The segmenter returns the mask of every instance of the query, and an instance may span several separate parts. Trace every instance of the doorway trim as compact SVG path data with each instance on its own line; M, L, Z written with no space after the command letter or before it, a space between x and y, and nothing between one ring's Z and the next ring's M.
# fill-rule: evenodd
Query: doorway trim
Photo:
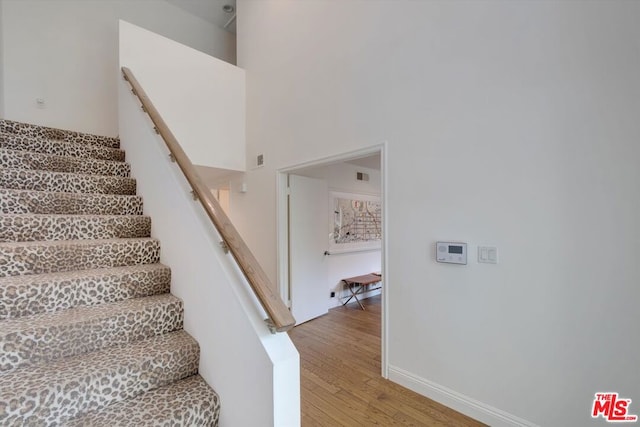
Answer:
M283 300L290 307L289 269L288 216L288 175L300 169L311 167L325 166L379 153L381 157L381 196L383 216L382 221L381 270L384 280L384 285L381 290L382 300L381 339L381 374L382 378L388 378L388 343L389 281L387 232L388 228L387 161L387 140L379 144L361 149L337 154L281 168L276 171L277 207L277 283L280 294Z

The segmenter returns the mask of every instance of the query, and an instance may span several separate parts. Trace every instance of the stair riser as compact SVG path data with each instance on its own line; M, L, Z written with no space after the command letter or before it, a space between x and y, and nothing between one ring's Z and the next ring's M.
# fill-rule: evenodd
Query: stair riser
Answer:
M75 143L54 141L50 140L39 140L18 135L2 134L0 137L0 148L24 151L61 156L68 156L82 158L90 158L106 160L121 161L125 161L125 154L122 150L94 145L88 145Z
M58 129L42 126L5 120L0 120L0 132L18 134L36 138L43 138L68 141L87 144L100 145L115 148L119 148L119 141L117 138L95 135L72 131Z
M79 357L13 371L0 376L0 425L60 425L83 412L100 409L112 403L120 401L195 374L198 368L199 350L197 343L184 332L176 332L125 346L113 348Z
M47 171L111 176L130 177L130 167L129 163L94 159L58 156L6 149L0 149L0 167L16 169L35 170L42 170Z
M141 216L95 217L82 215L74 216L24 216L0 215L0 242L11 242L77 240L125 238L135 238L150 237L151 221L149 217Z
M125 195L134 195L136 192L136 181L131 178L85 175L43 171L20 170L14 169L0 169L0 188L27 190L57 192L80 193L91 193Z
M137 196L124 196L93 194L53 193L4 189L0 189L0 213L13 214L75 214L98 215L141 215L143 211L142 199Z
M171 270L163 265L151 265L128 268L61 273L56 274L5 278L0 280L0 319L16 318L83 306L90 306L107 303L113 303L131 299L161 294L170 292Z
M120 310L112 312L106 310L115 306L111 304L88 308L84 307L78 308L77 319L66 319L62 322L53 320L48 324L50 317L68 313L64 312L41 315L39 317L48 321L36 320L38 316L21 319L17 319L5 325L0 332L0 373L36 364L48 362L65 357L70 357L113 346L123 344L182 329L183 321L183 306L181 301L173 297L161 296L130 300L116 305Z
M128 265L151 264L159 262L160 247L158 242L150 239L144 240L125 240L111 241L107 243L100 243L100 241L87 241L85 245L74 242L53 242L58 244L36 243L8 243L0 244L0 277L58 272L78 270L115 267Z
M209 427L216 426L219 418L220 400L218 396L198 374L186 379L146 393L134 399L117 403L103 410L85 414L66 423L66 427L86 427L141 426L148 425L149 420L163 420L167 425Z

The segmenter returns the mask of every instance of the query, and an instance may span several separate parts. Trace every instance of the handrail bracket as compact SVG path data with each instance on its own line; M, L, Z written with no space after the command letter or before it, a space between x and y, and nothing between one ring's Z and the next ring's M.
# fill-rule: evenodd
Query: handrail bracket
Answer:
M275 325L271 319L270 318L266 318L265 320L264 318L265 323L272 334L276 334L278 331Z

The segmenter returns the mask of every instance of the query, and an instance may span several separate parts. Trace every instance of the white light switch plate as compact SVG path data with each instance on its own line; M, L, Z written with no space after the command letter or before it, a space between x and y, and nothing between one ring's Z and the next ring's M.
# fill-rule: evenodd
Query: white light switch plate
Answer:
M481 263L497 264L498 260L498 251L496 247L482 246L478 246L478 262Z

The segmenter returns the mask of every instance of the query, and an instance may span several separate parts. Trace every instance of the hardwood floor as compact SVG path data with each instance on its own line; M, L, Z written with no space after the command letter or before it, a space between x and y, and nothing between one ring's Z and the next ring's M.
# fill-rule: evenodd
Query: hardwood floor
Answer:
M362 311L356 303L333 309L326 315L296 327L288 333L300 353L301 373L301 402L302 426L369 426L373 425L390 426L439 426L456 427L485 425L463 415L381 377L380 344L381 298L377 296L362 301L367 311Z

